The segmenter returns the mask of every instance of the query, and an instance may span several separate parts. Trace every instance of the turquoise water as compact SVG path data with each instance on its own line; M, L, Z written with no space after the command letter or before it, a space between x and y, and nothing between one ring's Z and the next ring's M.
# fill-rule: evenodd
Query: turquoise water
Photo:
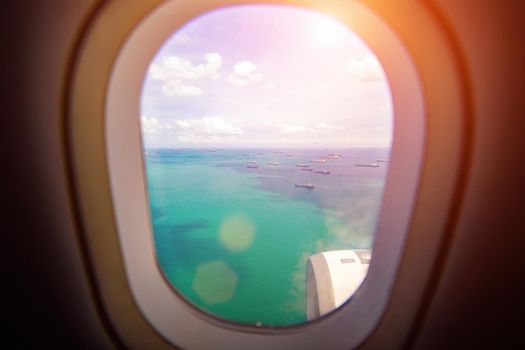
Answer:
M301 150L285 150L281 151L245 149L211 150L189 150L147 149L146 164L154 238L159 264L168 280L187 300L210 313L228 320L244 323L280 326L306 322L305 295L305 270L308 257L318 252L337 249L371 249L388 163L381 163L379 168L355 167L354 162L372 162L389 156L389 149ZM342 158L328 161L325 165L308 161L330 153L342 153ZM330 176L303 171L296 167L297 163L309 163L312 168L331 171ZM316 189L297 188L294 183L313 183ZM258 164L257 169L248 168L246 164ZM266 164L274 161L280 162L278 166Z

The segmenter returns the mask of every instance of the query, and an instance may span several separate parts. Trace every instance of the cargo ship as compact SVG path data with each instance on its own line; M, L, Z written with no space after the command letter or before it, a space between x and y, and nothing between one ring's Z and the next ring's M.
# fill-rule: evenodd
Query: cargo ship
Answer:
M314 189L314 185L309 182L305 184L297 184L296 182L295 187L311 189Z

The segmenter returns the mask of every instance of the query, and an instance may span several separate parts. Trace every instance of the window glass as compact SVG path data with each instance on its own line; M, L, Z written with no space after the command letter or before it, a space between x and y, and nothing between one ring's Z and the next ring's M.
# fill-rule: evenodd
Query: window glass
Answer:
M171 285L190 303L206 312L230 321L258 326L282 326L302 323L330 312L346 301L356 290L366 275L372 254L371 250L387 172L392 134L392 105L388 83L377 58L357 35L336 19L321 13L301 8L269 5L221 8L194 19L172 35L153 58L144 81L141 100L141 120L145 165L154 239L159 267Z

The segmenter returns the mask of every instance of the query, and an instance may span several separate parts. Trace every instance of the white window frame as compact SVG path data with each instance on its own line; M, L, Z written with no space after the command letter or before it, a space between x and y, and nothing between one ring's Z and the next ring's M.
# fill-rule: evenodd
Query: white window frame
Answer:
M411 215L417 187L424 140L424 109L419 80L411 60L400 41L384 23L367 8L355 2L349 2L344 8L353 15L346 19L353 28L352 21L363 21L374 28L388 45L388 52L384 52L386 47L373 47L385 69L393 91L394 117L394 133L390 167L373 248L374 256L366 279L356 295L338 310L309 325L284 327L277 338L264 336L268 329L249 328L206 315L189 306L165 280L156 260L145 176L138 105L136 97L141 88L147 66L162 43L182 24L192 19L204 7L185 1L171 1L160 6L138 25L121 50L112 73L106 105L106 138L111 185L120 241L131 291L144 316L166 339L187 349L210 348L243 348L256 337L260 337L259 344L264 348L286 348L285 344L311 345L320 339L331 339L331 349L354 347L363 341L373 330L380 318L392 285ZM235 1L215 1L214 4L229 5ZM205 341L197 335L202 332L206 334ZM402 76L402 87L395 82ZM195 7L192 12L179 10Z
M309 324L275 330L244 327L211 317L183 302L162 278L154 254L145 186L139 119L141 87L148 64L159 47L173 31L195 16L221 6L263 2L259 0L143 0L139 1L111 0L92 7L93 11L79 26L78 44L72 53L64 91L64 135L70 173L74 187L72 193L79 225L78 240L82 247L95 303L106 330L128 346L135 348L169 349L173 343L189 349L246 347L255 348L353 348L365 341L368 348L401 348L424 314L447 247L453 237L456 214L469 164L468 159L472 127L468 72L462 61L461 47L454 42L446 16L432 3L410 0L398 2L387 0L268 0L264 2L303 6L333 14L357 32L377 54L384 67L392 89L394 108L394 139L390 165L369 274L356 296L337 311Z
M367 277L354 297L334 312L308 324L273 329L245 326L222 320L199 311L178 295L164 278L156 259L146 184L141 136L139 103L142 84L147 67L162 43L181 25L211 8L234 4L239 1L208 1L198 4L190 0L167 2L158 7L137 25L121 49L113 67L106 100L106 142L111 189L120 243L130 290L143 315L160 334L172 343L188 349L206 349L259 348L263 349L324 348L328 339L331 349L348 349L359 345L374 330L388 302L411 219L420 174L425 136L425 111L420 81L411 59L400 40L377 15L364 5L351 1L344 3L344 11L350 15L341 17L353 30L357 31L376 53L386 72L392 90L394 107L394 135L387 180L373 247L373 257Z

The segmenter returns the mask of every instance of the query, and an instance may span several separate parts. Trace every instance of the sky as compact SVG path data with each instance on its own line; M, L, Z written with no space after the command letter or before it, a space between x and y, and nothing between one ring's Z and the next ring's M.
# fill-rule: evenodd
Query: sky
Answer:
M383 70L375 55L355 33L335 19L321 13L301 8L270 5L248 5L219 9L195 18L177 31L167 40L154 57L145 76L141 101L141 123L145 147L218 147L222 148L245 147L338 147L389 147L391 143L393 114L390 90Z

